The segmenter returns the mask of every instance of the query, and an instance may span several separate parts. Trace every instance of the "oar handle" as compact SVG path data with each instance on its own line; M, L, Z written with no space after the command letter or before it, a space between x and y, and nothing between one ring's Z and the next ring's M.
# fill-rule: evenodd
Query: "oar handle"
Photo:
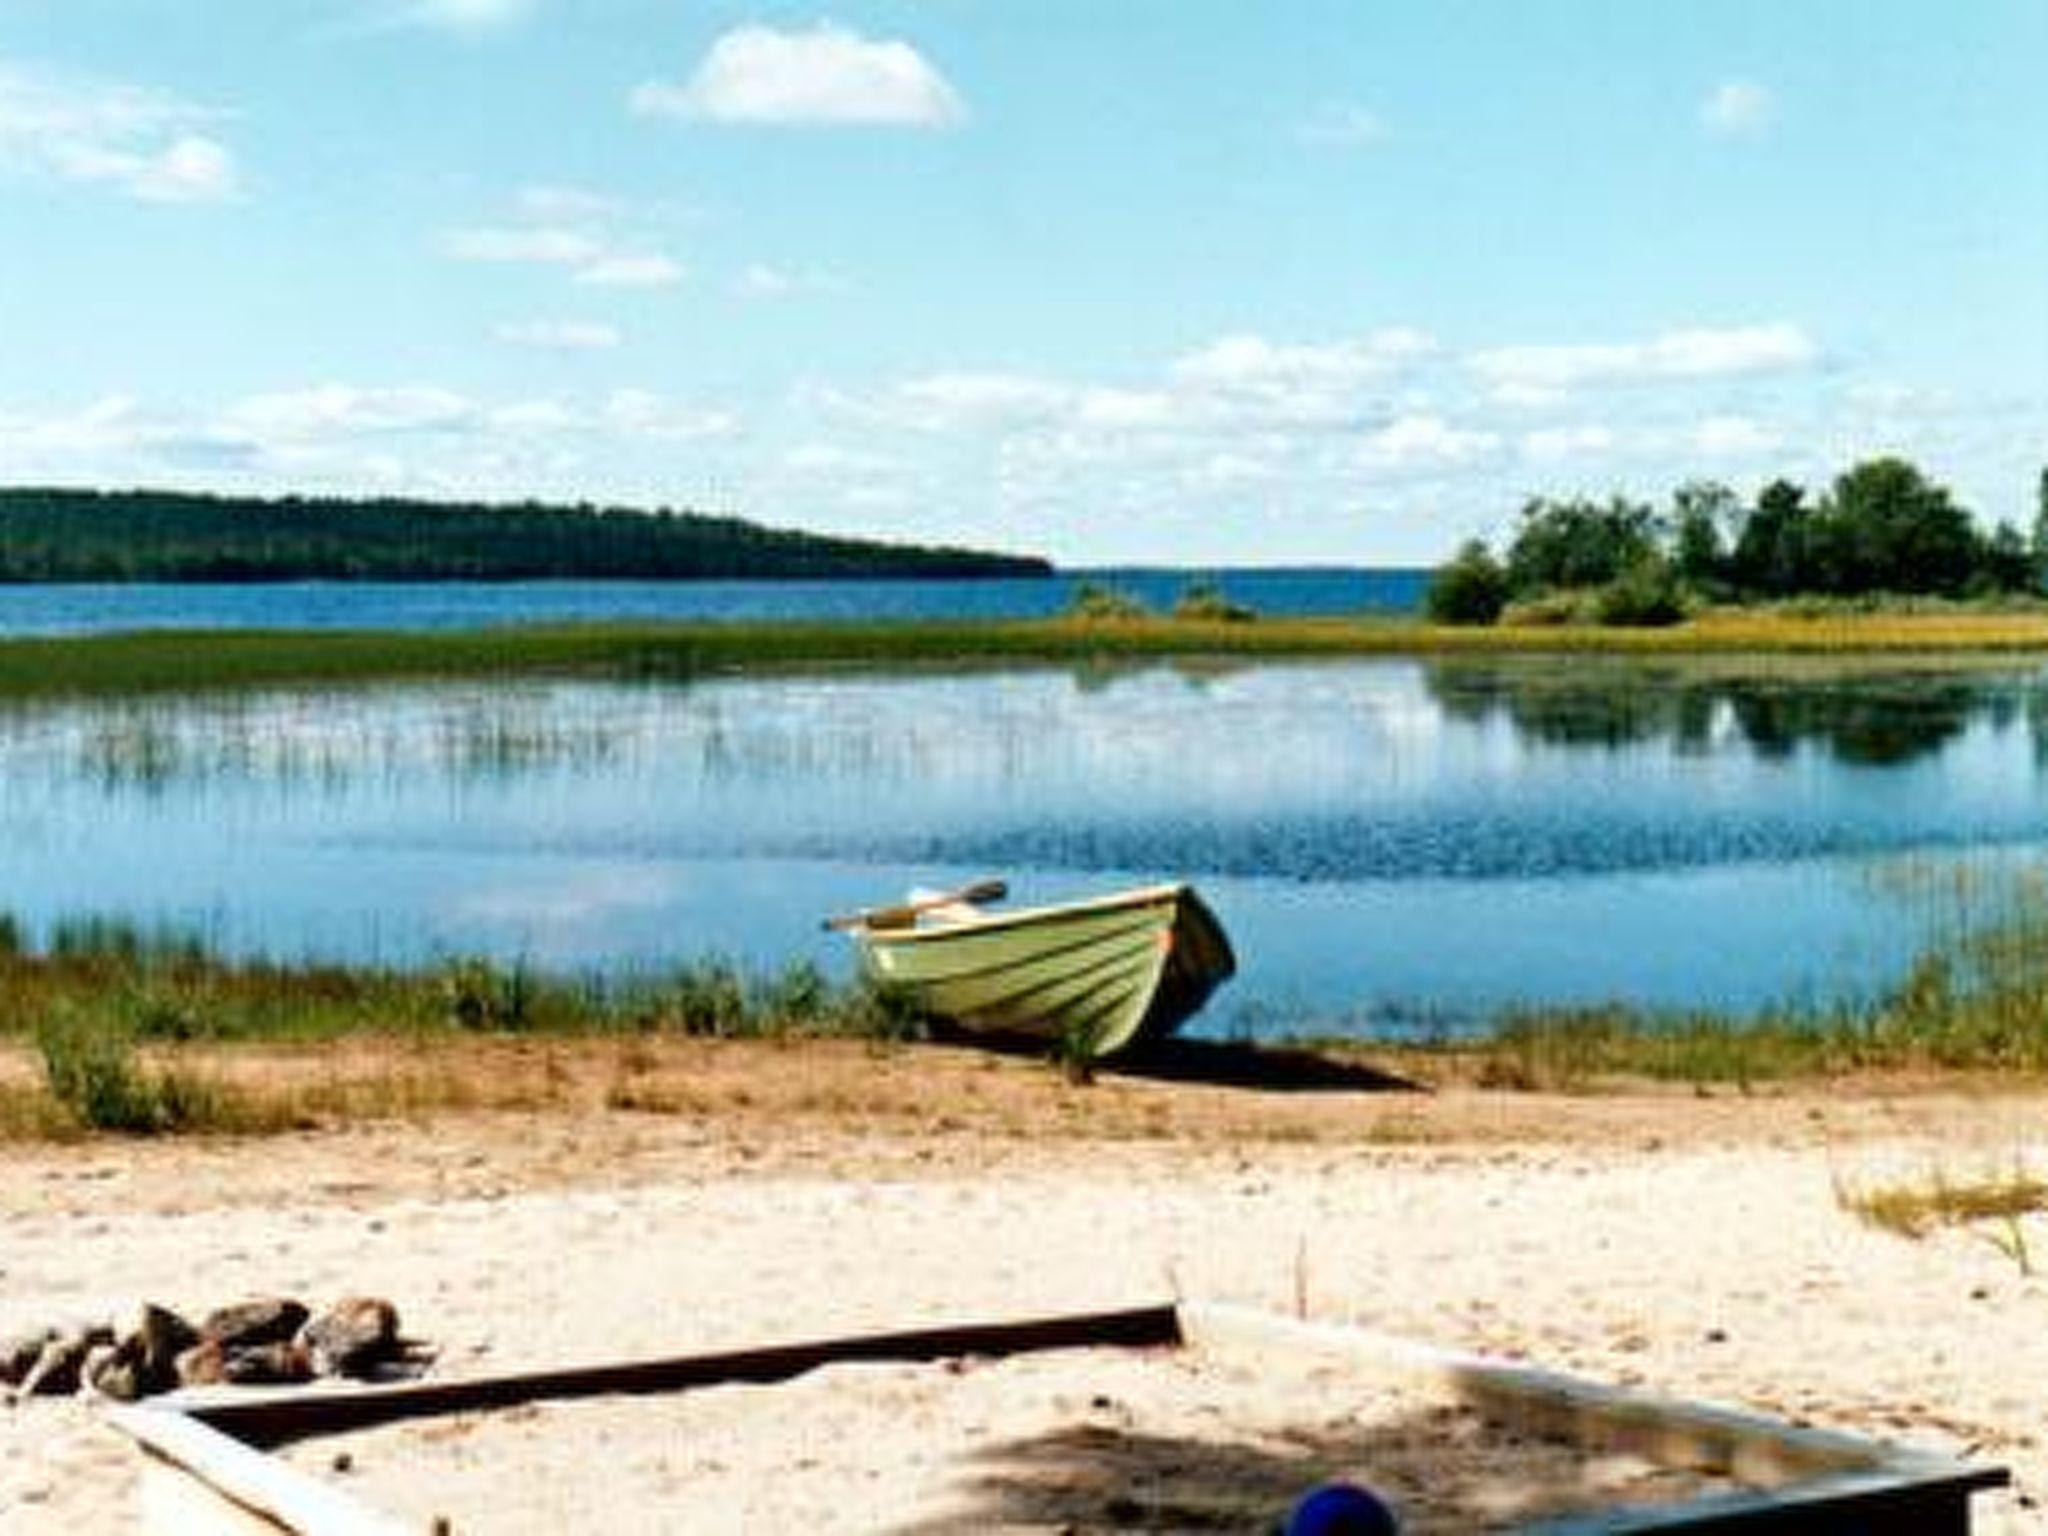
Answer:
M907 925L921 912L956 903L979 905L1002 900L1008 895L1007 883L1000 879L987 879L950 891L895 905L866 909L853 913L830 917L824 920L823 927L831 931L863 927L893 927Z

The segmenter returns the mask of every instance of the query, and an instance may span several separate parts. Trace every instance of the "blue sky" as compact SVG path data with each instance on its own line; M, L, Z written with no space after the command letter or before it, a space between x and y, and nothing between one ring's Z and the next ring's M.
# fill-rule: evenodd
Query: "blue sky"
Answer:
M689 0L0 0L0 481L600 500L707 507L784 525L1032 549L1071 563L1431 562L1468 534L1500 532L1529 493L1661 494L1688 477L1824 479L1861 455L1905 452L1988 517L2031 518L2048 425L2048 4L1713 0L852 0L829 7Z

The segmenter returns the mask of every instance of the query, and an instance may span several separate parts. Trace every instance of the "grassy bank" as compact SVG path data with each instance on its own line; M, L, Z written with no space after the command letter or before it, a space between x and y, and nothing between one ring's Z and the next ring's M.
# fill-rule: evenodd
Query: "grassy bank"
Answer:
M1729 610L1660 630L1556 626L1460 628L1398 618L1214 620L1159 617L851 624L611 624L430 632L201 631L0 640L0 700L350 684L418 679L556 675L625 680L680 679L729 671L1199 657L1273 658L1594 653L1656 656L2048 653L2048 610L1996 611L1940 607L1868 612L1838 609Z
M624 1051L603 1103L614 1110L657 1107L635 1064L634 1051L682 1040L854 1040L880 1044L918 1037L922 1024L891 997L831 982L805 963L758 974L712 958L653 974L606 980L566 978L468 958L415 970L230 961L190 939L97 920L61 924L35 949L0 919L0 1047L0 1138L80 1134L257 1133L311 1124L476 1107L540 1107L552 1089L546 1073L502 1080L479 1066L523 1046ZM1388 1082L1471 1083L1496 1089L1587 1092L1647 1081L1711 1088L1872 1076L2038 1078L2048 1073L2048 889L2027 889L1982 908L1996 915L1934 943L1891 993L1862 1005L1779 1010L1754 1016L1656 1013L1625 1008L1512 1013L1486 1038L1433 1047L1325 1040L1313 1055L1331 1065L1378 1070ZM241 1069L282 1052L297 1063L283 1082ZM1269 1054L1303 1068L1302 1040ZM672 1086L660 1092L681 1104L689 1094Z

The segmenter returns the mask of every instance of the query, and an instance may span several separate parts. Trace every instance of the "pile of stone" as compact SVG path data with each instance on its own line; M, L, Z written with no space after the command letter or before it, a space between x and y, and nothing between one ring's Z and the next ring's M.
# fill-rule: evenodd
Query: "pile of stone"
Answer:
M185 1385L300 1383L322 1376L373 1379L400 1371L422 1359L418 1344L400 1337L397 1310L387 1299L351 1296L316 1317L298 1300L271 1296L216 1309L196 1327L166 1307L145 1302L133 1327L123 1335L107 1325L44 1328L0 1343L0 1386L24 1396L88 1392L128 1402Z

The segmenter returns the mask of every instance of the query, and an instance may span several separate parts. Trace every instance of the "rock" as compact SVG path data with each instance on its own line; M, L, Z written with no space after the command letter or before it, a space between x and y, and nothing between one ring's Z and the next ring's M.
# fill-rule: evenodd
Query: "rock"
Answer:
M244 1385L298 1384L311 1379L312 1369L305 1350L293 1342L272 1342L226 1352L221 1369L221 1379L231 1384Z
M0 1384L19 1386L39 1359L45 1346L57 1336L57 1330L46 1327L0 1340Z
M177 1359L200 1341L200 1333L176 1313L152 1303L145 1303L141 1308L136 1328L123 1347L132 1347L137 1383L142 1393L151 1394L169 1390L179 1383Z
M298 1341L308 1352L312 1369L319 1374L364 1377L400 1353L397 1311L390 1301L375 1297L350 1297L341 1301L301 1331Z
M225 1352L217 1341L203 1338L199 1343L180 1353L175 1360L176 1380L182 1386L199 1386L216 1384L224 1380Z
M22 1395L68 1395L80 1389L86 1357L95 1346L113 1343L112 1330L101 1325L69 1331L51 1338L44 1346L36 1362L19 1383Z
M293 1298L265 1297L218 1309L206 1318L199 1331L202 1338L216 1342L230 1352L253 1346L286 1342L292 1339L307 1320L308 1309Z
M120 1344L96 1346L88 1353L81 1372L83 1389L117 1401L133 1402L143 1395L139 1369L139 1350L130 1348L134 1335Z

